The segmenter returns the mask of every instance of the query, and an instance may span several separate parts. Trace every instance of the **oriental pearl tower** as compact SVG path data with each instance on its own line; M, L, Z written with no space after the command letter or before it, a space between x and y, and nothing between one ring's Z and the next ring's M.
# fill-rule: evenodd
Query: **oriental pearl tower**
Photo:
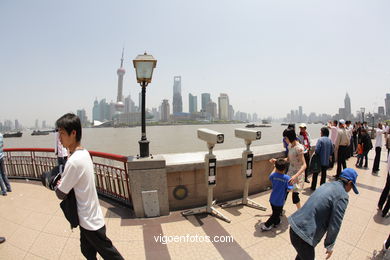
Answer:
M125 73L125 69L123 67L124 53L124 49L123 47L122 54L121 63L120 67L117 71L118 79L118 86L117 101L115 105L116 111L118 113L123 113L124 108L123 97L122 92L123 94L123 77Z

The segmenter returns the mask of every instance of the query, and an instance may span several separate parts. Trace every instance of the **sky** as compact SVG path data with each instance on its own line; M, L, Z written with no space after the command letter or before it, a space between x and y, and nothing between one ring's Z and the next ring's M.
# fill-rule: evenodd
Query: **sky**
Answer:
M91 120L94 98L116 101L118 79L116 72L120 65L121 51L125 48L124 96L130 94L137 105L140 87L136 82L132 59L146 51L157 59L157 66L154 72L152 83L147 87L146 104L147 108L158 107L164 99L168 99L172 107L173 78L178 75L182 76L183 111L188 111L188 94L198 95L198 110L201 105L201 93L210 93L213 101L217 102L220 93L227 93L235 111L256 113L261 117L285 117L290 110L302 105L304 114L312 112L334 114L343 106L346 92L350 95L353 113L363 107L369 112L384 104L385 94L390 92L390 0L329 0L325 1L307 0L240 0L200 0L196 1L168 0L161 1L105 0L62 1L50 0L0 0L0 121L17 119L25 126L34 126L35 119L46 120L48 125L54 125L55 120L65 113L84 108Z

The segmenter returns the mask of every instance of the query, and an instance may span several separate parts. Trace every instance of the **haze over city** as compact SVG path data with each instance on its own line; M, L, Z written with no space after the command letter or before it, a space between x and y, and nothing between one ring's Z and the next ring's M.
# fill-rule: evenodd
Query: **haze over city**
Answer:
M386 1L246 1L198 1L189 3L181 1L71 1L61 2L44 0L36 1L15 1L5 0L0 2L0 30L2 34L0 45L0 88L1 94L0 121L18 119L24 126L33 126L36 119L45 120L50 126L62 114L84 108L88 117L92 118L92 108L95 98L116 101L118 78L116 72L119 67L122 49L125 48L123 96L130 95L137 103L140 87L136 82L132 60L146 50L158 60L151 84L147 87L146 104L149 109L160 106L163 99L167 99L172 103L173 76L182 76L183 111L188 111L188 93L198 96L198 108L201 93L210 93L212 100L216 101L220 93L227 93L235 110L258 114L260 118L267 117L284 117L292 110L302 106L305 112L336 114L339 107L343 107L345 94L349 93L353 114L363 106L369 112L377 111L378 106L384 106L385 95L390 90L390 18L388 14L390 2Z

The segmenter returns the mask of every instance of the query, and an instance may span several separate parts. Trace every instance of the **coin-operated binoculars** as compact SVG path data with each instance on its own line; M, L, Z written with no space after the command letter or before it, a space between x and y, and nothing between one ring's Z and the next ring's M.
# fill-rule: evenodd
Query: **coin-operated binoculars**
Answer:
M224 220L229 223L231 222L230 220L217 210L214 207L216 200L213 201L213 190L216 185L216 174L217 169L216 164L217 162L216 157L213 153L213 149L215 144L219 144L224 142L224 134L208 129L202 128L197 131L198 138L206 142L208 147L209 152L205 156L205 181L208 188L207 205L202 207L197 208L188 210L182 212L182 215L185 216L197 214L202 213L207 213L220 218Z
M224 208L240 205L246 205L250 207L265 211L266 209L265 207L253 201L248 198L249 188L249 184L252 177L253 165L253 153L250 149L250 144L251 146L252 141L259 140L261 139L261 131L257 131L245 129L235 129L235 136L245 140L246 148L242 154L242 165L241 170L242 176L245 180L245 184L243 194L243 198L231 201L220 206Z

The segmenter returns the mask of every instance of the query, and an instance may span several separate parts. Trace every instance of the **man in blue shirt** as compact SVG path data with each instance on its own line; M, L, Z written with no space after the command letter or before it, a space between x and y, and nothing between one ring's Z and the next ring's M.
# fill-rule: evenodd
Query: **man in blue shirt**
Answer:
M330 138L328 137L329 135L329 131L327 127L323 127L322 129L321 127L321 137L318 139L315 150L315 154L317 154L320 156L321 166L321 176L320 185L324 184L326 181L327 169L329 168L330 158L334 151L332 142ZM316 189L317 183L318 172L314 173L313 172L311 187L312 191Z
M0 132L0 186L2 191L2 195L5 196L7 195L7 192L11 192L11 186L5 173L4 161L3 159L4 155L3 150L3 136Z
M284 174L287 167L287 162L283 158L275 160L275 168L276 168L275 172L270 175L269 178L272 184L272 192L269 200L272 208L272 214L268 220L260 225L262 231L267 231L278 225L280 222L280 216L282 212L287 192L293 188L293 186L289 184L290 176Z
M338 180L333 182L327 183L319 187L309 198L302 208L297 211L288 218L290 226L290 239L292 244L297 251L297 255L296 259L310 260L315 259L315 248L326 232L326 237L324 241L324 245L326 249L327 259L332 255L335 242L341 226L345 211L347 207L349 199L348 193L352 188L357 195L359 193L356 187L357 172L351 168L347 168L342 171Z

